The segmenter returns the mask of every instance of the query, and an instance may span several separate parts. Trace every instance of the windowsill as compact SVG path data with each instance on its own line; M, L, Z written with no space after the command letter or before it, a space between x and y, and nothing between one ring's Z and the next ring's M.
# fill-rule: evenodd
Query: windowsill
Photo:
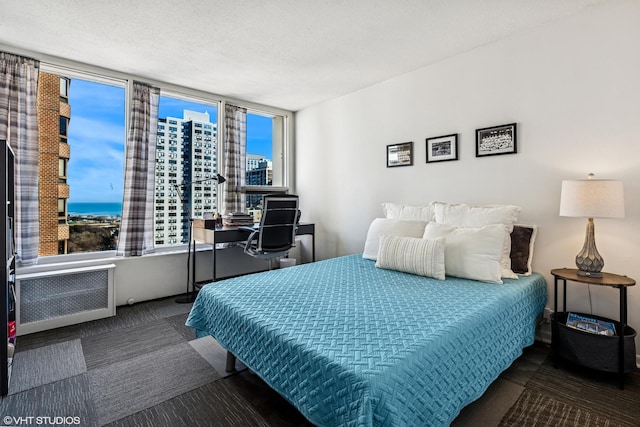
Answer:
M36 264L24 265L17 263L17 273L24 274L63 269L108 263L127 260L128 261L153 257L186 254L188 251L188 246L184 244L171 247L167 247L157 248L154 253L146 254L139 257L127 257L117 256L115 250L107 251L68 254L39 257ZM210 251L212 248L211 244L201 243L196 243L196 252Z

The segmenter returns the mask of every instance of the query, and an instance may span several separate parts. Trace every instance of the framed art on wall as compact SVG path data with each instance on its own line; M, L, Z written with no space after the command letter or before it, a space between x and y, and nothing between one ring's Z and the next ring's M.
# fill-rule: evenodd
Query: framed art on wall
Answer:
M446 161L458 160L458 151L457 134L453 134L449 135L441 136L426 139L426 163Z
M509 124L484 128L476 130L476 157L480 157L507 154L517 153L517 140L516 123Z
M406 142L404 143L387 145L387 167L409 166L413 165L413 142Z

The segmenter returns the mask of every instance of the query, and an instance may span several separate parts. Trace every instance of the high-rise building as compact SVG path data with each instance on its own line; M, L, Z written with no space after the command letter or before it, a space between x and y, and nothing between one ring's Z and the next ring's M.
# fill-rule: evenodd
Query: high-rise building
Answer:
M248 171L259 168L258 167L260 162L267 160L264 155L247 153L246 156L246 171Z
M43 256L67 253L67 242L69 238L69 226L67 222L67 201L69 197L69 186L67 182L67 167L70 156L70 148L67 141L68 129L71 113L71 108L68 102L70 79L63 76L40 71L38 81L38 93L37 100L39 135L39 198L40 232L39 255Z
M217 194L218 188L216 180L202 181L207 178L216 176L218 172L217 124L211 122L209 114L184 109L182 118L168 117L159 119L157 133L155 179L155 246L170 245L188 242L189 218L202 218L205 213L217 212Z
M247 154L246 179L246 186L263 186L272 185L273 166L272 161L259 155ZM246 206L249 211L258 210L262 208L262 195L256 194L248 194L246 197Z

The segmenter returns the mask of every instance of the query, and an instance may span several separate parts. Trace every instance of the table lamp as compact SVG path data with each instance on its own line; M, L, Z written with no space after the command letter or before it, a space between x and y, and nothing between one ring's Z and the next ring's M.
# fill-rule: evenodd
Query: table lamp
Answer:
M579 276L593 277L598 278L602 277L602 269L604 265L604 260L597 250L595 242L594 227L594 218L624 218L624 198L622 181L616 180L595 180L593 174L589 174L587 180L563 180L561 192L560 211L560 216L571 217L588 217L585 240L582 250L576 255L576 262Z

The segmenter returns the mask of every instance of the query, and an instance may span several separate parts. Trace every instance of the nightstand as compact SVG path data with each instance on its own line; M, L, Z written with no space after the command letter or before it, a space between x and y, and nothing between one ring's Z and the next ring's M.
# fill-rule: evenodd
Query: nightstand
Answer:
M618 372L620 389L624 389L624 374L636 370L635 353L635 341L636 331L627 325L627 288L636 284L635 280L628 277L604 272L601 278L578 276L578 269L568 269L564 268L551 270L554 280L554 312L551 318L552 324L552 347L555 366L559 357L590 368L608 372ZM566 326L566 281L618 288L620 295L619 307L620 315L619 322L591 314L575 313L614 323L616 327L616 336L606 336L579 330ZM563 281L563 312L557 312L558 298L558 281Z

